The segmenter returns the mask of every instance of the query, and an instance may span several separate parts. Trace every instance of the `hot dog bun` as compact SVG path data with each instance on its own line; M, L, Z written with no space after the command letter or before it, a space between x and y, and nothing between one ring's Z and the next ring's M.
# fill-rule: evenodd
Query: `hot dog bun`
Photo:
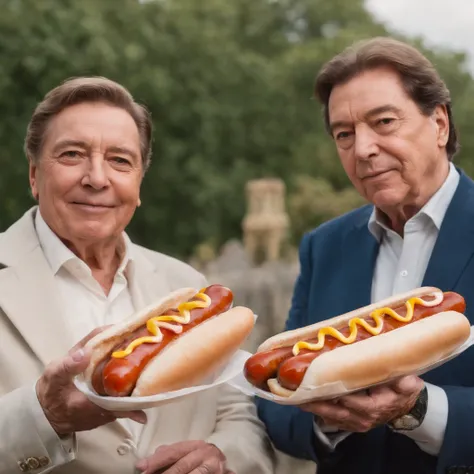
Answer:
M389 297L367 306L356 309L350 312L303 327L282 332L267 339L258 347L257 352L261 352L278 348L291 346L299 341L309 339L315 335L319 329L326 326L341 327L348 323L350 319L367 315L376 309L383 307L395 307L404 304L409 298L426 295L435 292L440 292L439 288L431 287L422 287L410 291Z
M306 372L300 387L305 388L319 386L330 383L341 381L347 390L376 384L390 378L417 370L434 363L450 354L466 341L470 334L470 324L466 317L460 313L453 311L440 313L390 332L374 337L324 353L313 361ZM268 385L272 393L285 397L291 396L295 392L281 386L276 379L268 380Z
M188 387L201 383L225 365L242 344L253 329L255 319L252 311L244 307L234 307L207 320L181 335L150 361L140 375L131 396L147 396ZM114 347L151 318L158 315L187 301L199 291L194 288L183 288L175 291L142 309L127 319L106 329L87 342L86 346L91 352L91 360L83 375L86 382L91 385L92 374L99 363L111 352Z
M213 317L192 329L166 347L162 353L151 361L142 373L131 396L146 396L151 394L167 392L199 384L218 371L225 365L242 344L252 329L254 322L254 314L250 309L243 307L235 307L216 317Z
M430 365L452 353L469 338L471 329L469 320L461 313L454 311L445 311L405 325L392 331L384 333L350 344L323 353L313 360L307 369L299 388L317 387L335 382L342 382L347 390L351 390L380 383L393 377L416 371ZM396 307L402 305L412 297L429 295L442 290L431 287L424 287L385 299L376 303L318 323L276 335L261 344L256 353L283 347L292 346L299 341L306 340L316 337L319 329L326 326L338 328L348 324L351 318L368 316L373 310L384 307ZM295 392L280 385L276 377L267 381L269 390L276 395L288 398Z

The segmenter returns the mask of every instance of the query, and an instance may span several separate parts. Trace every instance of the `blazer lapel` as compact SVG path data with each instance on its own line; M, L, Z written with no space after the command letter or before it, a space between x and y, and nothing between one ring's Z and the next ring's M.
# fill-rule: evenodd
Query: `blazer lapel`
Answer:
M367 225L370 214L371 206L361 217L354 227L348 230L347 234L343 242L342 252L344 265L347 270L341 274L342 282L339 287L344 293L345 297L340 300L347 300L347 307L344 311L349 311L356 308L365 306L371 303L371 299L372 279L374 266L378 251L379 244L373 235L369 231Z
M423 281L423 285L435 286L445 291L453 289L474 252L474 183L464 173L460 172L461 176L458 187L448 208L444 219Z
M0 262L6 266L0 273L0 307L41 362L45 365L54 359L64 356L74 343L72 336L67 324L67 314L61 314L60 307L52 273L37 239L33 224L33 213L29 212L18 222L4 233L0 242ZM51 334L56 336L51 339Z
M148 305L166 295L172 290L171 286L164 273L154 266L152 262L147 258L145 253L136 246L134 246L133 259L134 260L130 275L130 290L134 306L138 309Z

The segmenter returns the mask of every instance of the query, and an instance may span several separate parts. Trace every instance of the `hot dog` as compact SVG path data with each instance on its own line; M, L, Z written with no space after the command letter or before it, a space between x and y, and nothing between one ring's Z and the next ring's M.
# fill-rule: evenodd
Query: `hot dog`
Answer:
M184 288L173 292L164 298L140 311L125 321L106 329L90 340L86 345L92 352L91 361L83 376L98 395L119 397L152 395L188 387L200 383L224 365L240 346L252 330L254 323L254 315L250 309L243 307L233 307L233 295L231 290L221 285L212 285L199 291L191 288Z
M347 389L383 381L390 375L423 367L452 352L470 336L470 323L463 313L466 307L464 298L455 292L445 292L433 287L423 287L309 326L276 335L261 344L256 353L248 359L244 368L244 375L250 383L259 388L281 396L290 397L299 387L316 386L341 380Z

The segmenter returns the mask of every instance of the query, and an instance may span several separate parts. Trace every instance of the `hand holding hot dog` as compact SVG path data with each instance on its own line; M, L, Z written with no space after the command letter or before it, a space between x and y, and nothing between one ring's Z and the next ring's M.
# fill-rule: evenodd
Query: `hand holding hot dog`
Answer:
M99 407L88 400L85 395L78 391L73 383L73 378L85 370L90 360L90 352L81 348L87 341L104 329L100 328L93 331L75 346L71 350L67 356L59 360L51 362L37 382L36 387L37 398L49 422L58 435L64 435L79 431L90 430L111 422L118 418L130 418L141 423L146 423L146 414L140 411L113 413Z
M332 401L326 401L314 402L301 405L301 409L312 413L320 418L326 425L335 427L341 430L353 432L365 432L384 424L407 413L412 409L419 394L423 387L423 381L415 376L405 376L391 383L374 387L367 391L353 393Z
M155 450L154 454L138 462L136 467L144 474L186 474L190 473L225 474L234 474L225 467L226 459L224 455L215 445L207 443L204 441L183 441L171 445L161 446Z
M469 338L471 330L470 322L464 314L466 304L462 295L454 292L445 292L433 287L422 287L380 301L304 327L286 331L269 338L260 345L256 353L245 362L244 375L252 385L281 397L291 398L299 389L339 385L334 389L355 391L382 383L394 378L413 373L438 361L454 352Z
M109 328L90 340L85 346L91 350L91 360L84 373L84 378L98 395L118 397L144 397L195 386L219 372L243 343L253 328L255 321L254 314L249 308L233 305L233 292L228 288L216 283L200 290L193 288L179 288L136 312L125 320Z

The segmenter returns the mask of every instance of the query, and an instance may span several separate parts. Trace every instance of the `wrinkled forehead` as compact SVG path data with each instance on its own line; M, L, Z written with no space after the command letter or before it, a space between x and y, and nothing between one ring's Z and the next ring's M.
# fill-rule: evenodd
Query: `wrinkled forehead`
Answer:
M123 109L101 103L84 103L68 107L52 118L45 131L44 142L45 146L54 147L63 142L79 142L93 146L99 146L103 148L113 146L123 146L134 149L139 153L140 149L140 138L138 129L134 120L128 112Z
M402 110L415 105L405 91L399 75L389 68L378 68L365 71L350 79L346 82L335 86L332 91L329 99L328 108L328 115L330 124L341 121L356 121L363 120L371 111L378 110L382 112L389 107Z

